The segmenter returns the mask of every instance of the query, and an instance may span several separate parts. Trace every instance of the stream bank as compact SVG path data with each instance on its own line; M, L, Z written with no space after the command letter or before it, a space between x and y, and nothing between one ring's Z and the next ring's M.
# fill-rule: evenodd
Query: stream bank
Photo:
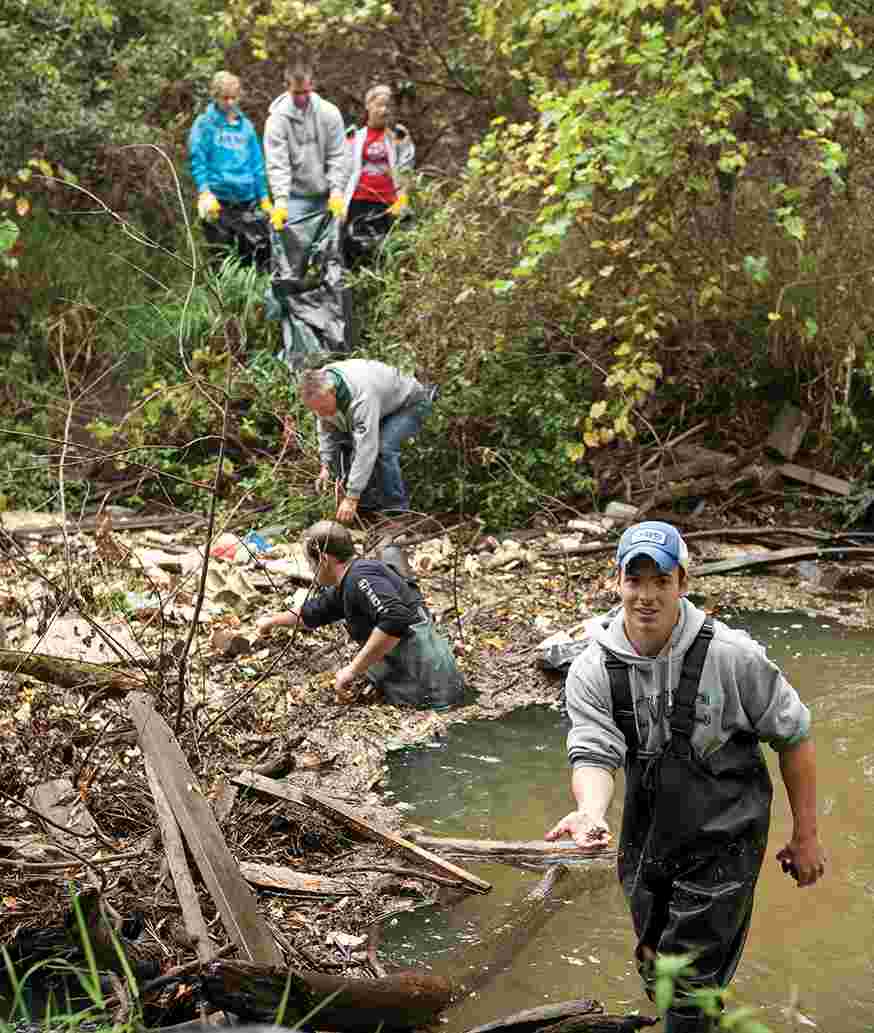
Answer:
M179 741L201 792L209 799L230 852L241 865L274 865L326 879L343 880L327 893L290 892L258 887L258 904L285 964L370 979L379 969L380 927L405 911L450 905L462 895L458 887L442 885L380 846L364 842L317 813L240 787L234 780L242 770L259 770L298 789L318 791L342 801L365 819L400 832L407 815L385 799L388 753L441 740L453 724L495 719L532 704L560 706L559 677L540 670L536 662L538 643L614 603L610 551L595 557L544 558L534 537L513 548L498 542L490 550L462 552L451 535L437 535L408 548L426 596L451 639L471 688L471 701L464 707L441 713L396 709L368 701L339 706L333 699L333 671L342 663L349 645L340 629L290 637L283 632L266 641L252 641L253 620L295 587L295 578L280 577L243 604L214 614L195 638ZM97 696L85 688L62 688L7 674L0 715L0 943L64 925L70 883L93 884L95 869L72 862L23 801L46 781L66 780L110 847L103 846L92 860L105 877L104 895L119 915L140 925L131 942L164 971L196 957L163 860L152 795L124 694ZM846 626L866 627L870 619L865 565L818 564L816 578L794 566L777 567L774 573L695 578L690 583L694 601L718 615L727 608L819 613ZM22 578L22 571L62 572L70 554L81 572L87 562L94 581L111 592L133 591L130 569L106 558L108 543L81 533L74 540L39 540L25 549L25 557L4 561L5 591L21 613L22 600L33 600L21 626L39 640L38 616L50 627L69 615L44 620L57 595L39 594L46 577ZM123 628L144 654L159 659L172 651L185 632L184 614L146 608L126 612ZM150 1004L149 1025L186 1021L194 1010L192 991ZM157 710L171 723L177 710L178 679L160 679L160 663L146 669L155 680ZM197 889L214 951L227 948L219 913L202 883ZM709 540L695 545L695 564L749 548ZM116 528L110 535L123 557L136 554L134 536ZM215 630L243 639L247 648L230 656ZM505 567L487 562L502 547L511 554ZM28 640L9 635L15 648L34 648ZM230 592L232 568L223 569L223 591ZM853 573L855 580L841 586L840 577ZM541 535L548 548L556 536Z

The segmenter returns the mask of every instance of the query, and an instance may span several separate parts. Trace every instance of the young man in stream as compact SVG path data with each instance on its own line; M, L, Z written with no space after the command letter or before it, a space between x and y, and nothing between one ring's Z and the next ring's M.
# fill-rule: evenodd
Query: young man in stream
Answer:
M654 959L660 954L694 954L695 974L690 986L726 986L736 970L750 925L754 891L767 846L772 787L759 744L766 741L776 750L794 821L792 838L775 856L801 887L813 886L824 873L826 860L817 835L815 756L808 709L762 647L746 633L717 622L686 600L689 560L687 547L675 526L650 520L627 528L619 540L616 557L621 607L588 623L589 644L570 666L565 689L571 722L568 750L576 808L546 833L547 841L570 835L580 846L608 845L612 837L605 817L613 795L615 771L625 765L626 787L617 869L630 908L637 937L636 960L648 993L653 995ZM665 1017L665 1033L707 1033L710 1020L685 1004L681 990Z
M464 685L449 642L438 634L415 581L401 572L399 566L373 559L357 558L350 530L332 520L317 521L304 535L304 548L318 583L327 590L308 599L298 611L292 610L259 619L256 626L260 636L275 627L302 625L311 629L344 620L351 637L360 647L354 658L337 672L334 683L337 702L351 702L355 699L354 683L363 677L382 690L387 704L410 705L442 710L462 702Z

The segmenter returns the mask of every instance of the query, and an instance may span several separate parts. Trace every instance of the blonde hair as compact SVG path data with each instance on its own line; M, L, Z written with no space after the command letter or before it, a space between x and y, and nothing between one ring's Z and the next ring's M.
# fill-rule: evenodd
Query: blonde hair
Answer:
M385 93L390 99L392 95L392 91L389 86L382 84L377 84L368 89L365 95L364 102L366 106L370 104L371 100L381 93Z
M211 96L215 99L229 89L236 88L239 92L241 89L241 83L239 77L225 70L222 70L215 73L211 81L210 88Z

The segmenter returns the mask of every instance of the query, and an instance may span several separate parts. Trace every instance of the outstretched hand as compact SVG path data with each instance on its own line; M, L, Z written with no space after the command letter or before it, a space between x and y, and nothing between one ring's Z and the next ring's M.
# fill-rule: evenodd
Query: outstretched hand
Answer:
M612 843L612 836L606 822L602 819L593 818L585 813L576 810L571 812L563 818L545 834L544 838L548 841L555 841L566 835L573 839L578 846L585 848L599 847L605 849Z

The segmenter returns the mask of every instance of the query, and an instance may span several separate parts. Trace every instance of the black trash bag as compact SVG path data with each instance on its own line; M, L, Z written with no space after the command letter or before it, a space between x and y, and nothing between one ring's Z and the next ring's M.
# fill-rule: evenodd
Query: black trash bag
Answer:
M343 257L348 267L352 268L361 261L377 253L392 227L393 221L386 209L366 210L348 221L343 236Z
M254 264L259 271L267 271L271 261L271 229L268 215L257 205L237 205L222 202L218 217L215 222L205 224L204 231L211 250L218 258L220 251L235 248L244 266Z
M338 223L329 213L320 212L287 224L281 231L271 230L271 283L266 301L268 316L280 319L282 326L283 348L280 356L293 372L300 370L316 357L349 353L353 347L351 296L345 281L345 270L340 251Z

